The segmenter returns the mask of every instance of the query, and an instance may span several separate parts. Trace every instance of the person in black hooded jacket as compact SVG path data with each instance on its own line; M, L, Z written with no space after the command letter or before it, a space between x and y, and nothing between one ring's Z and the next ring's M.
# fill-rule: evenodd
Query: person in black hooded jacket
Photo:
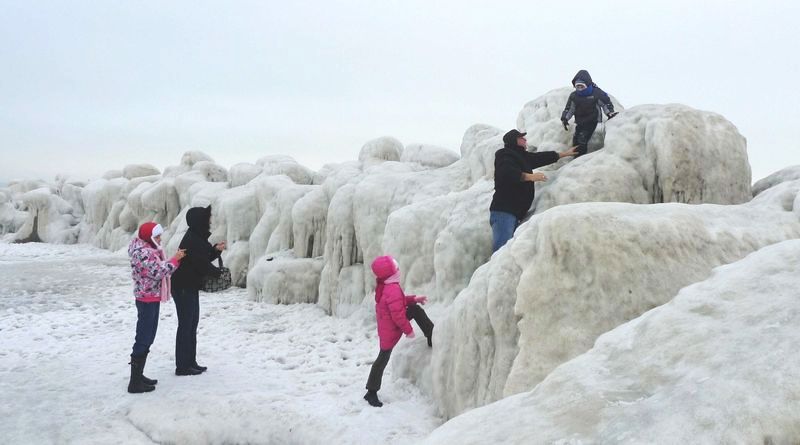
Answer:
M186 255L178 268L172 276L172 296L175 302L178 319L178 327L176 335L176 375L196 375L204 372L207 368L198 364L196 358L197 330L199 319L199 291L202 287L205 276L219 276L221 271L210 262L219 257L225 246L224 242L212 246L208 241L210 230L211 207L192 207L187 211L186 218L188 229L180 243L179 249L185 249Z
M598 124L602 119L601 110L610 119L617 115L612 102L607 94L594 83L588 71L580 70L572 80L572 84L575 89L570 95L561 117L562 124L567 132L569 130L568 122L571 117L575 117L576 128L572 142L577 148L578 156L586 154L588 143Z
M493 234L493 252L503 246L513 235L515 230L530 208L535 195L535 182L546 181L546 176L540 172L533 173L531 170L557 162L562 157L576 156L575 146L561 153L553 151L537 152L527 152L526 134L513 129L503 136L504 147L495 153L494 171L495 190L490 206L490 223Z

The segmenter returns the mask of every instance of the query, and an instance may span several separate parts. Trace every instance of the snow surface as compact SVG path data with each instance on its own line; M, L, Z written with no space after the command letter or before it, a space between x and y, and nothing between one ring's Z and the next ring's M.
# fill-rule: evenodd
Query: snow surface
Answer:
M671 301L601 336L589 352L558 367L535 389L471 411L446 423L425 440L425 444L548 443L580 444L597 443L633 444L646 443L682 444L795 443L800 435L800 423L796 414L800 408L800 368L794 358L800 338L796 320L800 314L797 265L800 254L800 240L791 240L766 247L735 263L719 267L708 278L685 288Z
M201 316L198 335L198 360L210 369L201 376L179 377L174 376L174 341L177 322L173 302L162 304L158 333L146 366L146 376L160 380L153 393L131 395L126 392L129 371L128 360L135 330L136 315L127 256L83 245L28 244L0 244L0 392L0 437L9 444L73 443L282 444L339 444L416 443L439 424L432 401L407 381L394 379L391 363L387 370L381 396L386 405L380 409L370 408L362 398L371 362L377 354L378 344L373 320L363 316L343 319L328 316L317 305L269 305L249 301L244 290L237 289L217 294L201 294ZM427 353L424 337L408 342Z

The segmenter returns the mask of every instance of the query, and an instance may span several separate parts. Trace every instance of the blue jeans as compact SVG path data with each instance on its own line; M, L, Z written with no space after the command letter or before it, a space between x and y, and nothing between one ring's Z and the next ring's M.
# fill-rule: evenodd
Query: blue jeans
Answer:
M516 216L507 212L497 211L490 211L490 224L492 228L493 238L493 252L495 252L508 242L508 240L512 238L515 230L519 224Z
M175 303L178 320L178 326L176 334L176 368L181 369L186 369L196 364L197 329L199 320L199 290L184 288L172 288L171 293Z
M137 312L138 314L136 328L135 342L133 346L131 356L134 357L141 357L149 353L149 349L154 341L156 335L159 317L160 302L147 303L136 301Z

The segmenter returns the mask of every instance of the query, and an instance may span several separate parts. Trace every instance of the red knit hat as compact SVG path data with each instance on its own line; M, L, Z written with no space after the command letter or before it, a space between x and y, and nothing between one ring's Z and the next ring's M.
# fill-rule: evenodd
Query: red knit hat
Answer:
M154 222L144 222L140 227L138 231L138 237L142 240L147 242L154 247L160 247L152 240L157 236L161 235L163 232L162 226Z
M374 274L379 280L383 280L391 276L398 271L398 267L396 262L393 257L387 255L377 257L372 263L371 267Z

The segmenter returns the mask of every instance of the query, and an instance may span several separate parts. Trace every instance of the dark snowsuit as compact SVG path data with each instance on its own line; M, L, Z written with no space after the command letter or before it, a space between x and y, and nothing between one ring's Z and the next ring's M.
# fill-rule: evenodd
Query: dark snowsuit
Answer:
M573 87L579 79L588 86L586 92L573 91L570 95L562 115L561 120L566 123L574 115L576 127L572 143L577 146L578 156L586 154L588 143L598 123L602 121L601 111L608 115L614 113L613 105L607 93L594 84L590 75L587 70L580 70L572 80Z
M192 208L187 211L186 218L189 228L181 241L179 248L186 249L186 256L172 277L172 296L175 302L178 319L178 326L176 336L176 369L183 370L198 366L196 359L197 331L199 319L199 291L206 276L219 276L221 271L210 263L220 256L220 252L209 243L211 206L205 208L197 207Z

